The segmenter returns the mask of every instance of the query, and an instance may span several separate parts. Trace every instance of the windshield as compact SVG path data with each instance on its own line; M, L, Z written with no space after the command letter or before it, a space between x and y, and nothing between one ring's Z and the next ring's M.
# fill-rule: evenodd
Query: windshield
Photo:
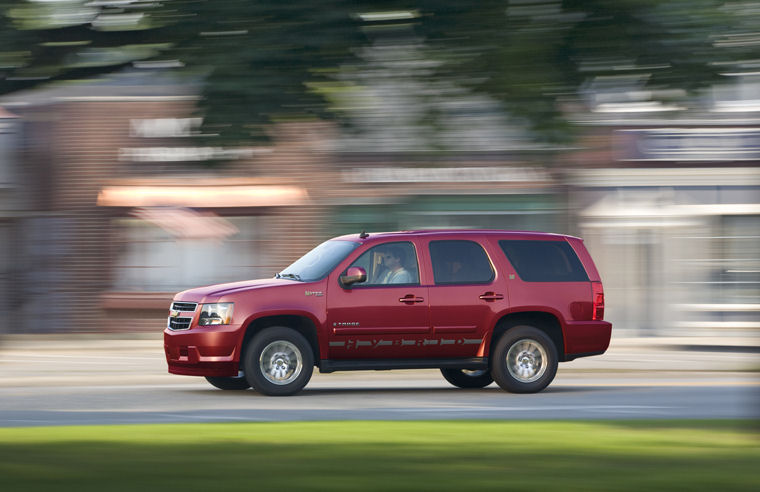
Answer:
M329 240L316 247L279 273L277 274L277 278L289 278L301 281L307 282L319 280L326 276L332 270L356 248L360 244L352 241L334 240Z

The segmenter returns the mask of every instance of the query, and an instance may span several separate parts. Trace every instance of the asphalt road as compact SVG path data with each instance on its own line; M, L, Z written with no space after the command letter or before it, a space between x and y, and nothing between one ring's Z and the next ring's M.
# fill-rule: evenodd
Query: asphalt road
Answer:
M464 390L452 387L434 370L316 374L303 392L293 397L265 397L252 390L233 392L217 390L200 378L167 375L161 347L152 340L80 340L75 342L56 340L34 341L26 340L0 346L0 427L56 425L192 422L230 422L369 419L399 420L418 419L591 419L760 418L760 375L756 370L756 352L732 353L675 350L627 345L614 346L603 356L561 364L556 380L543 392L532 395L514 395L503 391L494 384L482 390Z

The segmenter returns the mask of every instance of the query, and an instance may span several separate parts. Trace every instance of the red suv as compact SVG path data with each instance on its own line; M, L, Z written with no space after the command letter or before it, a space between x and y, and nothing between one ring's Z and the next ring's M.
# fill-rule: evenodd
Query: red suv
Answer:
M271 279L222 284L188 290L175 295L164 336L169 373L202 376L218 388L232 390L252 388L266 395L291 395L301 390L309 380L315 365L322 373L344 370L439 368L447 381L461 388L481 388L495 381L505 390L521 393L539 392L553 380L559 362L606 352L611 336L611 323L603 321L604 296L599 274L581 238L556 234L489 230L428 230L420 231L349 235L325 241Z

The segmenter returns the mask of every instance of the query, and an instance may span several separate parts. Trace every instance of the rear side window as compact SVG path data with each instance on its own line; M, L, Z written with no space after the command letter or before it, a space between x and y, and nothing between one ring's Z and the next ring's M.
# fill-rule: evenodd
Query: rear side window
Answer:
M477 242L462 240L431 241L429 247L433 269L435 284L461 284L488 283L493 280L494 274L491 264L483 248Z
M502 240L501 240L499 244L521 279L525 281L538 282L564 282L589 281L588 275L571 246L565 241Z

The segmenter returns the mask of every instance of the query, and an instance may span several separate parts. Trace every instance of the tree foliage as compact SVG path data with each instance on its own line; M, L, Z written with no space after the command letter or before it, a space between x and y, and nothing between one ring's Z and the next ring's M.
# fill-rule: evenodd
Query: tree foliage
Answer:
M487 94L509 112L526 120L539 140L564 141L570 134L560 102L576 98L583 90L616 87L619 94L643 93L656 100L686 100L691 92L714 83L723 64L750 56L751 45L719 42L753 25L736 21L734 4L712 0L409 0L367 1L325 0L316 4L302 0L162 0L29 0L25 1L0 1L0 93L7 93L53 81L79 79L110 72L143 60L143 66L165 66L203 80L203 97L198 108L204 117L204 132L227 142L247 142L265 136L268 125L277 120L308 117L321 119L346 116L332 110L324 88L342 71L360 70L359 49L372 42L366 31L368 24L378 27L406 22L426 46L425 54L437 62L430 80L449 80L472 91ZM361 15L392 12L400 15Z

